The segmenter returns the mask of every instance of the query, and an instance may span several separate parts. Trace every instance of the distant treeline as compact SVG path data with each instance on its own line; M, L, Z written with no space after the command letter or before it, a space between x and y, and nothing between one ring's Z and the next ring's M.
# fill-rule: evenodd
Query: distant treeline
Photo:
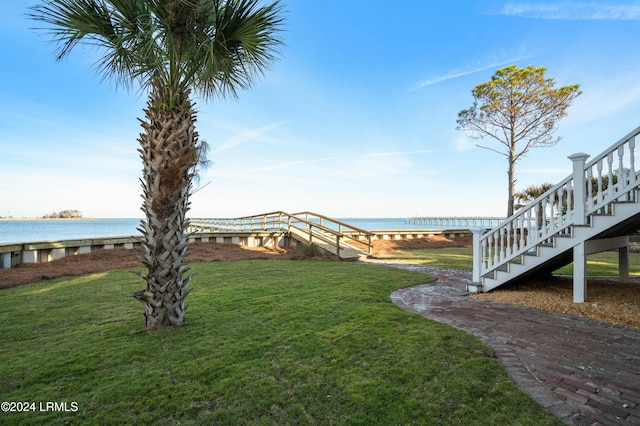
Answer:
M42 218L47 219L60 219L79 218L83 218L82 213L78 210L64 210L59 212L55 212L42 216Z

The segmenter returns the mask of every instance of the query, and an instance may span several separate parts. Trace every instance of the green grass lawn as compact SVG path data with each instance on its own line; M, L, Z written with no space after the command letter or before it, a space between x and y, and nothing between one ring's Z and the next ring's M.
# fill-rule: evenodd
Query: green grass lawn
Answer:
M453 269L472 269L473 252L471 248L444 248L438 249L399 250L377 256L383 259L391 259L403 262ZM610 251L606 252L596 253L588 256L587 265L587 271L589 276L618 276L618 251ZM640 253L629 253L630 275L640 275ZM554 274L563 275L573 275L573 264L570 264L553 272Z
M126 295L142 288L142 280L130 271L114 271L26 286L0 291L0 387L3 401L62 402L77 403L77 412L44 412L0 413L0 424L162 424L279 425L289 424L342 425L561 424L515 387L489 349L465 333L405 312L391 303L389 296L393 289L429 281L425 275L380 266L333 262L263 260L194 264L193 291L188 298L187 325L158 333L143 330L143 305Z
M587 259L587 272L589 276L617 276L619 272L618 269L618 251L609 251L589 255ZM640 253L629 253L629 272L631 276L636 275L634 276L640 275ZM555 274L562 275L573 275L573 264L570 264L554 272Z
M392 252L384 253L377 256L382 259L391 259L402 262L438 267L453 269L472 269L473 257L472 249L468 248L439 248L437 249L418 249L396 250Z

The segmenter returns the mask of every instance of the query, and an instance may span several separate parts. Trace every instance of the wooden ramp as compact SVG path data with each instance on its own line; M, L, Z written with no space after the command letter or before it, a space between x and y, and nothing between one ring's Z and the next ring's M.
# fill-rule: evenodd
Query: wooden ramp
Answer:
M190 219L190 232L205 232L238 233L261 232L283 233L297 242L303 244L312 244L324 251L337 256L343 260L354 260L371 255L373 233L338 220L311 212L289 213L279 211L251 216L236 218Z
M340 241L340 237L331 233L316 228L304 229L293 226L289 229L290 237L302 244L313 244L317 246L322 250L337 256L343 260L356 260L363 256L367 257L368 253L344 242Z

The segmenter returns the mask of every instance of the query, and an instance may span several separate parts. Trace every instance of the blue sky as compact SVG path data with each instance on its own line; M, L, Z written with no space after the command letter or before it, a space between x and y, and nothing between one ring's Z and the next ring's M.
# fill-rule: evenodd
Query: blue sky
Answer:
M507 165L505 157L473 146L474 141L455 129L458 112L472 105L471 89L490 78L497 69L511 64L545 66L558 85L579 83L583 92L558 126L559 145L532 151L516 165L516 189L544 182L558 182L572 171L568 155L582 151L595 156L640 124L640 1L372 0L282 0L288 14L282 56L267 75L236 99L196 100L199 111L197 127L201 138L210 143L212 167L202 174L203 188L192 197L191 217L233 217L279 210L290 212L308 210L336 217L501 216L506 211ZM0 71L0 216L37 216L66 209L79 209L86 217L140 217L140 160L136 151L145 95L116 88L94 72L95 51L80 46L63 62L55 62L54 47L23 15L36 0L4 2L0 22L0 43L3 47Z

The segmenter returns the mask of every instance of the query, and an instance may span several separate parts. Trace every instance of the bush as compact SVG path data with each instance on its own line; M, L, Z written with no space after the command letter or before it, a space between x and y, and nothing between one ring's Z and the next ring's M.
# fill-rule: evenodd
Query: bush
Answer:
M298 243L295 248L295 253L299 256L303 258L309 258L314 257L321 256L323 253L321 249L317 244L313 243L306 244L302 243Z

